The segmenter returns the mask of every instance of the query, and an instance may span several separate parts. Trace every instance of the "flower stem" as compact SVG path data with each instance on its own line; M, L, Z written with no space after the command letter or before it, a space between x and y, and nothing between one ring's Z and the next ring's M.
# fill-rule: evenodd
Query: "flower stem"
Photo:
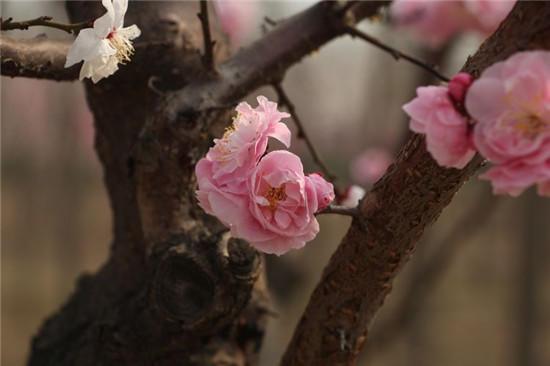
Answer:
M78 23L68 24L55 22L51 21L53 18L49 16L42 16L37 18L25 21L13 22L11 17L4 20L0 18L0 30L4 31L17 29L22 30L26 30L32 26L43 26L57 29L62 30L69 33L77 34L81 29L85 28L92 27L94 21L87 21Z
M427 71L436 77L445 82L449 82L450 79L437 71L434 66L430 65L411 56L387 45L375 38L363 32L352 26L346 26L346 32L353 37L357 37L389 53L396 60L402 59L406 60L415 65Z
M317 215L324 214L335 214L347 216L356 217L359 215L359 211L358 207L352 207L333 205L329 205L324 209L318 212L317 211Z

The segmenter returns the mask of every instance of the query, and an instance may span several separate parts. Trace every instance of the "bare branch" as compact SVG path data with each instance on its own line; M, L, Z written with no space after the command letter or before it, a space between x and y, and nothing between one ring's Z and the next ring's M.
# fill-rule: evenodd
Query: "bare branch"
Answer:
M204 66L209 70L214 70L214 63L213 48L215 43L212 39L210 29L208 11L208 0L200 0L200 11L197 15L201 22L202 29L203 35L204 49L204 53L202 59Z
M305 141L307 147L314 161L319 167L324 175L326 176L329 181L334 182L337 178L328 168L321 159L318 154L312 142L309 137L306 133L304 129L303 125L297 113L294 105L282 87L281 83L276 83L272 85L278 95L279 103L284 106L285 106L291 115L297 127L298 131L297 136Z
M11 17L5 20L0 19L0 30L4 31L17 29L22 30L26 30L32 26L41 26L53 28L65 31L65 32L70 33L77 34L81 29L91 27L93 26L93 20L78 23L70 24L60 23L51 21L53 18L49 16L42 16L37 18L25 21L13 22Z
M367 42L372 44L377 47L387 52L397 61L402 58L432 74L433 75L443 81L448 82L451 80L437 71L434 66L429 65L424 62L417 59L409 55L391 47L387 45L375 38L361 31L354 27L349 26L351 27L347 27L347 33L353 37L357 37L362 39Z
M338 2L321 2L286 20L277 22L277 26L262 38L248 47L243 49L218 67L219 77L213 80L195 82L179 92L174 94L167 106L168 118L175 118L183 111L197 108L201 110L206 109L211 106L222 105L237 101L260 86L272 84L280 81L287 69L312 52L319 49L324 44L346 32L346 25L353 19L358 22L365 18L376 15L381 7L388 3L384 1L366 2L358 3L345 14L341 14Z
M16 77L28 77L42 79L48 79L60 81L70 81L77 80L79 75L79 65L75 65L69 68L64 67L67 53L71 43L60 41L56 41L39 38L27 40L16 40L6 37L0 37L0 43L1 65L1 74L7 76Z
M346 216L355 217L359 217L360 213L358 207L350 207L334 205L329 205L324 209L318 212L317 215L326 214L336 214Z
M394 278L408 260L425 228L434 222L459 189L481 166L482 160L478 155L462 170L441 168L426 150L424 138L414 134L402 149L396 161L365 197L360 206L361 217L352 221L351 227L327 265L320 280L298 325L281 363L286 366L303 365L329 365L340 366L354 364L367 338L367 333L371 322L391 290ZM508 17L494 34L484 42L476 54L468 59L462 70L476 76L493 63L500 61L521 50L532 49L550 49L550 30L539 31L545 27L550 16L550 2L518 2Z

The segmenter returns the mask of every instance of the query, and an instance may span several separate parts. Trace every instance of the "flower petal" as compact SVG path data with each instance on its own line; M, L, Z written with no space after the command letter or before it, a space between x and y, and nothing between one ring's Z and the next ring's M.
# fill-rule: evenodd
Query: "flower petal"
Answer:
M69 67L83 60L90 59L90 55L94 53L102 39L97 38L95 33L93 29L88 28L80 31L78 35L73 43L70 48L68 52L66 60L65 67Z
M269 136L274 138L278 140L282 143L288 148L290 147L291 141L291 132L286 124L282 123L277 123L272 127L271 131L272 130L269 134Z
M117 32L125 38L129 40L133 40L141 35L141 31L137 25L133 25L124 28L120 28Z
M126 13L128 5L128 0L113 0L114 14L114 24L115 29L119 29L123 26L125 13Z
M111 0L102 0L102 5L106 8L107 12L102 16L94 21L93 28L96 34L100 38L106 38L110 32L114 30L115 12Z

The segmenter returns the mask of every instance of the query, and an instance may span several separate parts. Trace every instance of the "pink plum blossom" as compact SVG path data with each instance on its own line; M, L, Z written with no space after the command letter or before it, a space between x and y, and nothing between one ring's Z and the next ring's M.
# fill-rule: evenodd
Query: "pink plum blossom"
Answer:
M411 117L410 128L414 132L426 135L427 149L440 166L462 168L471 160L475 153L470 137L467 117L461 114L456 108L451 98L447 86L429 86L417 88L417 97L403 106L404 111Z
M233 193L242 193L247 191L246 184L249 172L257 163L266 150L269 136L282 142L286 147L290 146L291 133L286 124L280 122L282 118L288 118L289 114L277 111L277 104L269 101L261 95L257 99L259 106L253 109L247 102L240 103L236 108L238 113L231 126L220 139L214 139L215 144L208 152L205 158L201 159L196 167L199 188L204 179L208 179L209 183L221 188L226 192ZM202 198L201 203L206 212L211 213L207 198L206 191L200 189Z
M211 185L209 180L203 180L202 187L199 183L198 197L202 206L207 211L203 202L203 194L208 194L207 200L210 212L231 229L232 235L246 240L257 249L266 253L281 255L292 249L299 249L316 236L319 230L319 225L314 214L327 205L326 201L320 204L319 197L334 197L332 185L316 174L305 176L300 158L287 151L280 150L271 152L264 156L255 168L251 170L248 179L248 192L244 194L234 194L226 192L221 188ZM196 176L212 173L198 168Z
M237 107L238 114L232 126L221 139L214 139L215 144L204 157L196 165L196 174L198 185L197 197L200 205L207 213L215 216L225 225L230 228L232 235L246 240L257 249L266 253L283 254L291 249L300 248L315 237L319 230L319 226L314 214L331 203L335 195L333 185L316 173L305 176L300 158L287 151L274 151L265 155L268 137L275 137L288 147L290 143L290 131L280 120L289 114L277 112L277 105L262 97L258 97L259 106L254 109L244 102Z
M515 197L531 185L537 184L541 195L550 196L548 187L550 180L550 51L528 51L515 54L504 62L496 63L485 70L479 79L473 83L466 96L466 109L476 122L474 130L474 144L480 153L494 165L480 178L490 180L496 193L507 193Z
M266 253L283 254L291 249L297 249L302 247L316 236L319 230L319 225L314 215L318 211L327 205L327 201L319 203L318 198L326 196L334 197L332 185L325 181L318 175L304 176L302 164L299 157L287 151L275 151L266 155L259 163L251 175L249 183L250 195L249 207L250 217L246 218L245 213L240 217L244 220L232 228L232 232L237 236L249 241L257 249Z
M352 162L350 167L353 180L358 183L363 185L372 184L382 177L393 160L391 155L387 150L380 148L368 148L355 158Z
M515 0L466 0L448 1L426 0L394 0L390 8L391 19L397 26L409 29L421 40L432 47L438 47L460 32L471 30L479 32L486 36L494 31L514 6Z

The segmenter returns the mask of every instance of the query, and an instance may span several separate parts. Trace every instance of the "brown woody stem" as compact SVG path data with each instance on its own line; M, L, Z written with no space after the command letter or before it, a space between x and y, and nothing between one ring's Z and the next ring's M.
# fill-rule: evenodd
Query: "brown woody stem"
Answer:
M25 21L14 22L11 17L4 20L0 18L0 30L4 31L11 30L26 30L30 27L35 26L41 26L53 28L65 31L65 32L70 33L77 34L82 28L88 28L93 26L93 21L88 21L70 24L61 23L52 21L53 18L49 16L42 16L37 18Z
M208 10L208 0L200 0L200 11L197 15L201 22L203 37L204 49L204 53L202 58L204 66L209 70L214 70L214 60L213 49L215 42L212 40L210 28Z

